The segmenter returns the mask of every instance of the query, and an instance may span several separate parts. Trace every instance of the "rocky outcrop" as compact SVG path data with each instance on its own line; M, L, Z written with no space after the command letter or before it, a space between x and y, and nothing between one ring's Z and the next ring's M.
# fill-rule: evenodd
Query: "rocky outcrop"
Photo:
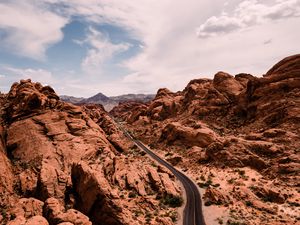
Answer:
M265 77L271 76L275 74L278 75L290 73L297 74L299 74L300 70L300 55L298 54L288 57L287 57L276 64L266 73Z
M89 166L83 163L75 164L72 168L72 178L74 186L75 191L77 195L77 204L79 209L87 215L89 215L95 224L122 224L121 219L117 216L121 209L115 204L109 200L109 196L114 194L110 185L105 178L103 172L99 170L100 174L96 174ZM101 210L101 214L97 213ZM114 196L115 198L118 196Z
M13 225L22 224L27 225L31 224L32 225L37 224L48 225L48 221L43 217L42 216L44 203L34 198L21 198L17 203L15 207L11 210L11 215L13 215L14 219L8 222L8 224Z
M217 164L243 167L248 166L260 170L270 167L269 175L286 171L284 164L278 167L278 158L295 153L300 146L299 134L300 91L300 74L299 70L300 56L296 55L284 59L267 72L265 76L258 78L248 74L240 74L233 76L224 72L219 72L215 75L213 80L207 79L197 79L190 81L182 92L173 93L166 89L160 89L154 100L150 102L145 114L149 123L139 122L139 120L147 121L142 117L136 118L136 121L131 121L127 116L127 122L132 124L133 132L140 135L147 142L155 143L166 146L178 146L182 148L189 148L195 146L206 148L203 162L213 162ZM293 172L296 167L291 164L288 168Z
M162 214L166 210L161 207L155 193L151 188L149 177L147 172L143 170L143 166L151 166L151 160L143 155L119 129L117 125L108 115L100 105L75 106L69 103L62 102L51 87L44 87L38 83L34 83L29 80L23 80L19 83L15 83L8 94L3 96L0 107L1 116L0 137L0 165L4 175L0 179L0 207L4 210L0 218L0 224L72 224L76 225L83 224L136 224L144 222L145 211L160 210ZM172 191L173 195L180 195L180 189L176 186L174 178L167 179L169 175L159 172L160 182L155 184L160 190L159 197ZM142 209L142 214L138 217L133 217L138 204ZM126 204L127 208L119 207ZM136 171L144 171L137 174Z
M279 221L288 224L294 224L298 222L297 213L294 206L298 204L299 193L298 192L300 173L300 159L299 155L300 143L300 54L285 58L276 64L264 76L256 77L250 74L242 73L234 76L224 72L218 72L213 79L195 79L189 82L184 90L174 93L166 89L160 89L152 101L142 107L129 108L115 107L114 112L122 111L122 118L127 129L138 138L160 153L162 157L186 172L196 180L201 188L206 188L205 201L207 205L220 204L230 209L230 215L240 216L241 221L227 220L228 224L239 224L242 220L246 224L275 224ZM283 212L282 208L287 206L288 210ZM119 117L117 112L114 116Z
M139 119L140 116L145 116L147 107L147 104L145 103L136 102L128 101L130 102L125 102L119 103L119 105L113 108L110 112L111 115L121 120L127 120L127 119L133 122Z
M221 191L214 188L207 188L203 197L204 201L204 204L208 206L212 204L220 205L227 204L231 201L230 197L221 192Z
M213 142L217 140L218 136L214 131L205 126L200 126L199 124L200 127L196 129L191 127L187 127L182 125L179 123L174 122L167 125L162 131L162 133L160 139L165 141L169 144L179 141L182 144L188 147L191 147L196 145L202 147L206 147L212 143Z
M242 92L244 88L240 81L236 79L231 75L223 72L220 72L215 75L213 80L213 84L216 89L222 93L225 93L228 98L233 98L237 96Z
M0 128L0 167L2 175L0 177L0 206L1 208L5 208L11 200L11 196L14 191L13 189L14 181L14 177L12 167L9 160L7 156L6 148L4 138L5 133L4 129L1 125Z
M13 120L18 118L22 116L25 116L32 113L38 113L42 110L47 109L52 109L56 107L58 103L59 98L51 87L47 86L43 87L40 83L33 83L29 80L21 80L20 83L15 83L13 84L9 93L7 97L7 105L5 109L6 113L5 115L7 120Z
M90 105L84 105L83 108L88 115L102 128L105 133L106 136L109 141L114 147L116 151L121 152L127 152L133 147L133 143L129 141L128 140L127 138L119 128L118 130L118 126L116 123L107 113L101 105L92 105L88 104Z
M76 225L92 225L92 222L89 221L89 218L80 212L74 209L71 209L65 210L64 206L56 199L54 198L50 198L45 201L44 212L45 217L49 219L50 225L65 223L70 223Z

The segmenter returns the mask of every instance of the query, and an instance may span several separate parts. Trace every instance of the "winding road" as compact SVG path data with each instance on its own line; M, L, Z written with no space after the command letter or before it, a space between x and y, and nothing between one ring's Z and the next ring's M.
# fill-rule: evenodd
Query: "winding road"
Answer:
M126 136L134 142L138 147L144 151L160 164L168 168L178 179L183 185L186 193L186 202L184 210L183 221L183 225L205 225L205 223L202 211L202 205L201 198L198 187L196 185L192 180L181 172L179 171L167 162L158 156L154 153L147 147L141 142L132 137L128 132L121 127L120 128Z

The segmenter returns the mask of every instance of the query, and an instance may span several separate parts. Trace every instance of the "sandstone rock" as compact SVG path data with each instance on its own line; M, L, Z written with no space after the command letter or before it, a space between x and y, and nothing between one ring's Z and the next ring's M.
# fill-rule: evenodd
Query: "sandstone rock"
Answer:
M228 74L223 72L219 72L214 76L213 83L214 87L219 91L223 92L230 98L231 98L240 94L244 88L240 82L235 79L234 78L234 77Z
M169 218L163 218L157 217L156 220L157 223L163 225L172 225L173 224L171 219Z
M270 129L266 131L264 131L263 136L268 138L272 138L284 135L285 133L286 135L286 131L278 129Z
M55 219L59 214L64 213L65 209L58 199L56 199L52 197L53 198L48 198L45 202L44 208L43 210L44 212L44 216L50 221L55 220Z
M161 138L159 139L164 140L165 140L170 144L174 142L178 141L186 146L192 146L196 145L201 147L205 147L217 140L217 136L213 131L206 127L195 129L183 126L179 123L171 123L166 126L162 132Z
M165 190L167 194L171 194L172 196L176 196L178 193L178 191L171 180L168 174L164 173L163 173L161 174L160 175L161 181L163 185L165 188Z
M299 73L300 67L300 55L298 54L296 55L295 55L288 57L285 58L276 64L266 73L265 77L271 76L275 74L286 74L287 72L294 71L298 71Z
M36 191L37 185L37 176L32 170L28 169L19 174L20 183L21 187L21 190L24 196L27 196L34 195Z
M234 201L235 214L241 218L243 222L251 224L276 224L279 220L283 223L293 223L294 217L288 214L294 210L287 205L288 211L282 210L278 205L292 198L293 203L298 196L296 190L299 185L299 158L300 140L299 135L300 107L300 54L281 60L262 77L256 77L249 74L238 74L234 77L224 72L217 73L213 79L197 79L190 81L184 90L174 93L164 89L160 90L155 98L148 104L144 105L141 111L137 108L123 110L117 107L113 111L122 111L122 120L127 122L124 126L142 140L163 155L167 157L180 155L184 160L177 165L200 180L200 174L205 171L216 170L221 173L211 180L222 179L223 169L230 184L236 190L225 193ZM274 183L274 190L261 191L260 198L246 187L250 184L254 185L261 184L265 189L271 182ZM245 168L247 174L235 176L228 171L240 167ZM157 189L153 183L159 183L155 173L148 174L153 189ZM223 188L220 180L220 189L215 189L222 192ZM132 120L129 115L135 115ZM281 189L280 193L277 188Z
M277 210L271 207L267 204L259 200L258 199L249 189L245 187L242 187L238 189L240 190L235 191L238 196L239 199L244 199L242 200L247 201L251 203L252 207L253 207L259 210L267 212L272 214L276 214Z
M32 217L26 221L25 225L49 225L48 221L45 218L41 216L36 216Z
M69 222L75 225L92 225L92 222L89 221L89 218L80 212L76 210L72 209L70 209L63 213L58 215L56 219L55 217L55 222L57 219L58 223L63 222Z
M10 125L7 132L7 142L8 150L9 154L11 154L13 158L18 159L27 167L37 167L40 163L41 159L41 155L47 156L50 153L55 152L53 145L49 141L48 137L44 136L42 132L43 128L39 125L32 119L28 118L23 120L17 121ZM53 162L54 165L57 165L57 162ZM41 143L43 144L41 148Z
M10 201L9 197L13 192L13 184L14 178L12 170L12 167L8 158L6 152L4 141L4 130L2 126L0 126L0 168L1 172L0 181L0 207L3 207L9 205L9 201Z
M137 166L135 165L128 165L123 158L114 158L113 161L114 173L113 177L115 177L121 187L126 185L127 186L131 189L135 190L137 194L141 195L142 196L146 196L147 194L145 184L145 182L143 182L143 177L147 175L144 175L143 171L136 171Z
M298 173L299 175L300 167L300 163L296 162L290 162L292 163L283 164L279 165L279 173L284 174Z
M271 155L269 156L273 157L278 153L281 151L280 147L270 142L262 141L252 141L254 142L249 142L248 147L257 154L260 155Z
M68 222L75 225L89 225L93 224L89 221L89 218L80 212L76 210L72 209L65 211L65 209L62 205L57 199L53 198L50 198L46 200L44 208L44 214L48 219L50 222L50 224L59 224L64 222Z
M175 166L184 160L181 158L183 157L177 156L169 158L166 160L169 162L174 166Z
M121 135L117 133L116 133L109 136L108 139L113 146L115 147L118 152L128 152L130 148L132 148L134 146L133 143L128 142L128 139L123 135Z
M48 198L55 197L60 198L64 198L64 194L66 189L67 179L68 179L66 174L58 169L54 167L45 161L43 161L38 183L39 187L40 197L45 200Z
M17 218L19 217L23 217L27 219L34 216L38 216L42 215L43 211L43 207L44 203L41 201L37 199L33 198L21 198L16 205L12 211L12 215L13 213Z
M41 85L36 85L32 83L30 79L26 80L22 80L19 85L19 83L14 83L11 88L10 92L8 94L8 99L10 100L9 104L5 110L6 112L6 117L12 120L32 113L41 110L49 108L54 108L58 103L59 97L55 93L51 87L45 87L41 88Z
M179 99L175 97L177 95L167 90L169 89L159 89L155 98L150 104L146 114L150 115L151 119L158 120L162 120L171 116L176 115L179 109Z
M122 133L109 115L99 106L75 106L61 101L50 86L43 87L40 83L34 83L29 80L23 80L19 83L15 83L8 94L0 95L0 123L6 126L4 132L1 126L0 165L5 175L0 178L0 207L4 206L6 216L1 219L3 224L11 218L16 217L11 223L25 225L25 223L46 223L44 219L36 216L44 215L51 225L60 223L77 224L91 224L90 219L95 224L139 224L142 220L133 218L133 213L138 204L143 212L162 209L163 214L166 210L159 207L154 190L150 184L150 179L145 168L151 165L151 161L137 149L133 149L132 144ZM174 183L174 178L167 172L160 170L157 174L159 179L156 184L160 195L170 192L180 195L179 189ZM19 198L35 196L44 201L44 208L40 201L17 203ZM132 114L132 118L146 117L146 110ZM136 197L126 198L131 191L136 192ZM141 110L145 109L145 104L138 104ZM9 209L13 205L19 205L14 209ZM90 217L89 218L77 210L78 209ZM13 161L13 168L10 166Z
M209 206L209 205L213 204L220 205L225 204L230 202L230 198L226 195L220 191L214 188L209 188L211 187L207 188L203 197L205 205Z
M122 224L119 220L118 215L121 209L115 205L106 197L112 192L110 186L105 179L99 178L99 175L95 176L95 175L89 166L82 162L81 163L73 165L72 170L72 175L73 185L78 197L76 202L76 206L84 213L90 215L91 220L96 223L100 223Z
M111 115L124 121L127 120L131 122L131 123L135 121L141 116L145 116L146 110L147 107L145 103L136 102L130 101L131 102L127 102L119 103L119 105L113 108L110 112Z
M270 189L266 187L254 187L252 189L257 196L265 201L274 202L279 204L283 204L285 201L285 199L283 195L277 191L271 188Z
M157 171L157 170L152 167L147 167L147 168L149 179L151 183L152 188L156 191L157 191L161 188L162 184L161 186L161 180L159 175Z
M23 217L19 217L15 218L15 219L8 222L7 225L25 225L26 221L27 220Z

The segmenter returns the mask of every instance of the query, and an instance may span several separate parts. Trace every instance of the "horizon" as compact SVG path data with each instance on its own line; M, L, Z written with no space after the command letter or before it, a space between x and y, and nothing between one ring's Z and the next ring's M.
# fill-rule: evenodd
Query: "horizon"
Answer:
M273 65L285 57L299 53L300 30L294 28L300 25L300 0L273 1L243 0L228 1L224 0L203 1L193 0L186 2L176 2L165 0L158 2L144 0L142 5L139 1L128 0L120 1L113 0L109 1L91 0L87 1L55 0L27 0L21 1L14 0L0 2L0 82L0 92L8 92L13 82L29 78L36 82L53 87L58 94L86 98L101 93L111 97L128 94L155 94L159 88L167 88L174 92L182 90L191 79L212 78L219 70L234 75L240 73L249 73L256 76L260 76L267 72Z
M138 94L126 93L121 95L117 95L111 96L105 94L101 92L99 92L97 93L92 95L88 97L77 96L65 95L58 95L61 96L71 97L80 98L88 98L93 97L99 94L101 94L105 96L105 97L109 97L109 98L122 96L131 95L156 95L156 93L151 93L153 94L149 93L151 94L137 93Z

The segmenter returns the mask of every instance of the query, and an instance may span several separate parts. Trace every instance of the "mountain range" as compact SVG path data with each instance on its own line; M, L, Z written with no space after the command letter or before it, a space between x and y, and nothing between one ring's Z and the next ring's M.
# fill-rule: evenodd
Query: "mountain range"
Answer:
M109 111L120 103L132 101L145 103L150 101L154 99L155 95L153 94L128 94L116 96L109 97L100 92L100 93L88 98L81 97L77 97L65 95L60 95L60 99L66 102L82 105L80 104L102 104L107 112L108 111Z

